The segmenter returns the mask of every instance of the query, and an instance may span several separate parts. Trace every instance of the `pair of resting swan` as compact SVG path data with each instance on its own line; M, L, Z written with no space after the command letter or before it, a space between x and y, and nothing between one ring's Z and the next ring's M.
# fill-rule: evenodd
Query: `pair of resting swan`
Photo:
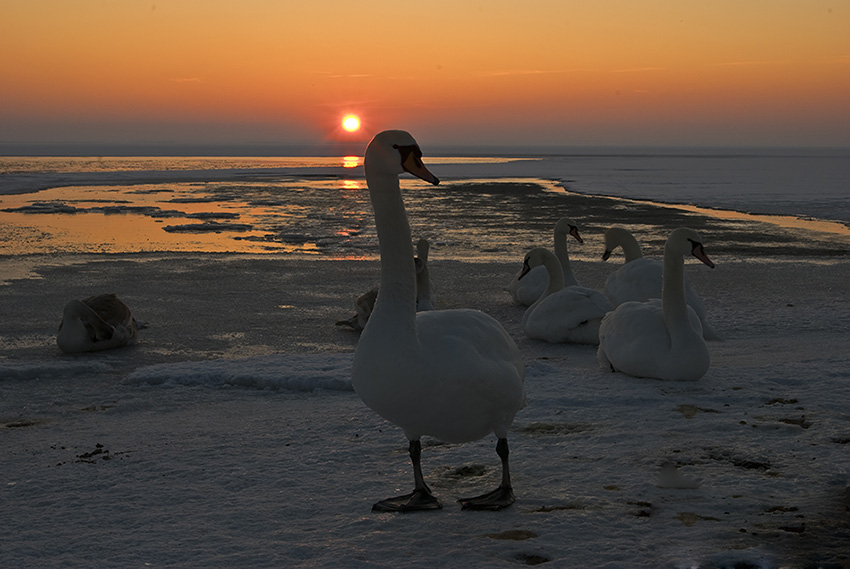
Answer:
M498 440L496 450L502 465L501 483L496 490L478 497L459 500L463 508L492 510L506 507L514 502L509 470L507 433L516 413L525 406L524 365L515 342L496 320L480 311L467 309L416 311L416 271L410 229L397 177L405 171L435 185L440 182L422 163L421 150L411 135L403 131L385 131L375 136L366 149L364 167L374 213L381 258L380 294L356 347L352 371L352 384L357 394L367 406L402 429L409 442L409 452L414 474L414 490L409 494L380 501L372 507L377 511L437 510L443 506L424 481L421 465L421 436L428 435L452 443L474 441L494 432Z
M579 285L571 268L566 242L567 234L572 236L580 243L584 243L576 224L568 218L561 218L555 226L555 254L544 248L533 248L524 258L523 267L516 277L517 286L510 285L517 297L530 298L536 292L537 297L523 314L522 329L528 337L556 343L564 342L597 345L598 341L599 326L606 313L614 309L610 301L599 292ZM537 293L539 279L547 283L541 293ZM525 279L534 279L530 286L524 286Z
M618 247L622 248L625 259L625 263L607 277L604 289L605 294L615 306L628 301L644 301L654 298L661 298L664 266L660 261L643 257L640 245L630 231L619 227L610 227L604 233L605 249L602 259L607 260ZM685 275L684 280L684 290L686 303L693 309L700 320L703 331L703 337L707 340L719 340L719 337L707 321L705 306L699 296L693 289Z
M526 306L531 306L545 291L550 281L548 271L545 266L539 265L526 272L525 267L516 274L505 289L516 303ZM560 218L554 228L554 253L560 265L564 286L577 286L578 282L571 268L566 237L571 236L580 243L584 243L575 223L568 218Z
M133 344L136 340L139 326L128 307L114 294L103 294L87 298L81 301L71 300L65 305L62 318L57 335L57 345L64 353L78 353L104 350Z
M416 245L417 253L414 259L416 270L416 311L435 310L436 296L432 287L428 266L428 257L430 245L427 239L421 238ZM375 287L359 296L355 302L355 314L348 319L337 321L336 325L349 327L358 332L363 330L373 310L378 294L379 288Z
M600 326L597 359L602 367L634 376L671 380L699 380L709 368L710 358L703 334L702 324L694 309L686 303L684 265L685 256L692 255L713 269L714 264L705 253L699 233L687 227L673 230L665 243L661 297L643 301L626 301L605 316Z

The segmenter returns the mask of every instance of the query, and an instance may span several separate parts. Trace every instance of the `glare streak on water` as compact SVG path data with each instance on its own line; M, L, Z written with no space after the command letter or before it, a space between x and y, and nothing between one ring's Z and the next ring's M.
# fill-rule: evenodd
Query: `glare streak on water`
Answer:
M79 173L90 172L130 172L155 171L282 169L315 168L356 168L362 166L363 160L360 156L329 156L231 157L147 157L104 156L100 157L34 157L0 156L0 175L7 174ZM508 160L519 160L495 157L431 157L428 162L434 164L473 164L502 163Z

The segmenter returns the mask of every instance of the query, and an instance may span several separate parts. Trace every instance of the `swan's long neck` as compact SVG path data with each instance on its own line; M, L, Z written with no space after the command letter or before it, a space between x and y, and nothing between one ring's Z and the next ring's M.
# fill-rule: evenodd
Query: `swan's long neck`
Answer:
M564 288L564 284L563 273L558 259L550 253L544 257L543 266L546 270L549 278L547 287L534 303L531 304L528 309L524 312L521 323L523 327L540 304L550 295Z
M691 329L685 297L684 282L684 258L667 247L665 251L663 269L662 304L665 323L670 334L673 342L682 337L683 332Z
M381 266L380 288L375 307L370 319L385 322L384 326L389 326L388 322L396 323L403 329L414 330L416 295L416 274L410 228L403 202L397 176L378 176L367 173L380 248Z
M555 256L549 254L544 258L542 266L545 268L548 275L548 284L545 290L529 308L524 315L530 315L536 307L548 296L564 288L564 281L562 269L559 262Z
M555 254L561 266L562 278L563 280L561 288L564 286L578 286L578 282L574 275L571 267L567 244L568 235L563 232L555 232L554 246ZM550 276L550 285L552 280Z

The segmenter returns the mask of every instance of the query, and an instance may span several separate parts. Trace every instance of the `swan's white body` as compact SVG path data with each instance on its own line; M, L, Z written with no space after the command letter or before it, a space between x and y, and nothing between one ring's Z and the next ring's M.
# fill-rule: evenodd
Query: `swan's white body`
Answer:
M136 340L138 327L129 308L114 294L105 294L87 298L81 301L71 300L65 305L62 318L57 335L57 345L64 353L77 353L104 350L133 344Z
M506 289L516 303L526 306L532 305L545 291L550 281L548 273L543 265L532 268L527 274L522 274L522 270L515 275ZM571 268L567 243L567 236L571 235L580 243L584 243L574 222L567 218L560 218L554 228L554 251L561 268L563 276L564 286L576 286L578 283Z
M544 248L535 248L526 255L523 270L528 276L537 267L543 267L548 276L548 285L541 296L523 314L522 325L523 330L529 337L556 343L566 342L597 345L598 341L599 326L603 317L614 308L608 299L599 292L579 285L564 286L560 263L554 254Z
M599 333L600 342L597 357L601 366L633 376L673 380L699 380L709 368L710 357L703 335L700 321L693 309L686 304L684 289L684 256L691 253L710 267L715 266L705 254L698 234L691 229L679 228L672 232L665 245L662 298L639 302L627 302L620 305L603 319Z
M420 163L421 152L412 137L404 131L385 131L374 138L367 148L364 165L374 211L381 256L380 292L368 323L361 336L355 352L352 375L353 388L364 403L383 417L401 427L411 444L410 450L416 487L412 495L378 502L376 509L400 511L441 507L424 483L419 465L419 437L428 435L453 443L474 441L494 432L500 440L499 454L503 462L503 484L510 491L507 463L507 433L515 415L525 404L523 363L515 343L498 322L480 311L466 309L416 312L416 273L410 230L397 178L405 170L435 184L439 181ZM424 496L429 500L429 507L419 508L416 503ZM472 502L468 507L480 507Z
M660 261L643 257L640 246L635 238L627 229L612 227L605 231L605 251L602 258L606 261L617 247L622 247L625 255L625 263L607 277L604 289L605 294L615 306L631 301L641 302L654 298L661 298L663 265ZM704 303L694 290L685 275L684 286L686 303L695 311L702 325L704 339L716 341L719 337L708 323Z

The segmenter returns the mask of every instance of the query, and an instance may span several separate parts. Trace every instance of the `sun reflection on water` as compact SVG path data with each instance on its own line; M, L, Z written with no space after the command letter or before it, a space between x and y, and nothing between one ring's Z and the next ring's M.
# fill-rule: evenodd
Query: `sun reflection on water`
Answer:
M344 156L342 159L342 166L345 168L355 168L362 165L363 159L358 156Z

